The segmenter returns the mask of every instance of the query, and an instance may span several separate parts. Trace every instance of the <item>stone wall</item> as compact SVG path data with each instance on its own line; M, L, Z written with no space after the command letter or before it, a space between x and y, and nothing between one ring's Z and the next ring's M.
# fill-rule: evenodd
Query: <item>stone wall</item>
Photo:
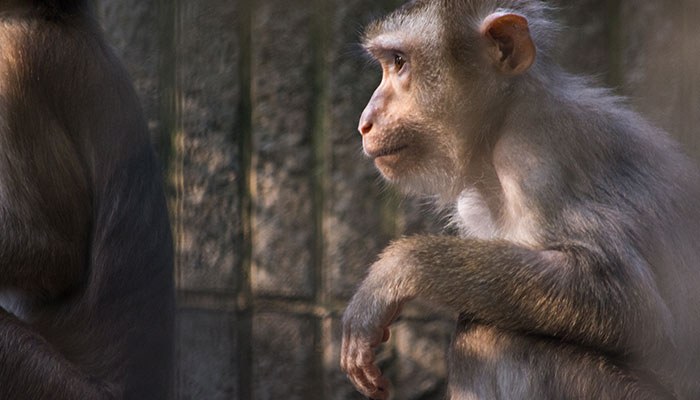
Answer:
M393 238L405 233L440 232L439 220L427 212L420 201L402 199L381 184L370 162L362 157L356 120L381 75L359 56L358 33L363 24L402 3L389 0L96 0L107 35L129 68L145 108L167 181L177 253L175 274L178 290L177 399L360 399L339 370L339 320L347 300L378 252ZM700 46L698 1L581 0L561 3L556 15L564 25L557 58L573 72L596 75L601 83L613 87L653 121L677 137L689 154L700 156ZM381 365L395 383L398 399L442 399L445 371L444 354L452 326L450 318L419 304L411 306L380 353Z

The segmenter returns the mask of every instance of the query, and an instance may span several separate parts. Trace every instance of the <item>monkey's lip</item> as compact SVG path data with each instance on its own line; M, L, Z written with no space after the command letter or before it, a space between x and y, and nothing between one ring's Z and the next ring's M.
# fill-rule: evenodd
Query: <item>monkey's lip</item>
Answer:
M365 151L370 158L375 159L387 156L396 154L402 151L408 147L409 146L401 146L397 147L388 149L382 149L369 151Z

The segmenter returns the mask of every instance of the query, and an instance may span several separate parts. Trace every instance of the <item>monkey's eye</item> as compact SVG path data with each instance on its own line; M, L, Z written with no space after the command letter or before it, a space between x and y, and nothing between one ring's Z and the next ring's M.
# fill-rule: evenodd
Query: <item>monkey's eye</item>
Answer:
M394 63L397 73L399 70L400 72L403 67L405 63L405 59L400 55L395 55L394 58Z

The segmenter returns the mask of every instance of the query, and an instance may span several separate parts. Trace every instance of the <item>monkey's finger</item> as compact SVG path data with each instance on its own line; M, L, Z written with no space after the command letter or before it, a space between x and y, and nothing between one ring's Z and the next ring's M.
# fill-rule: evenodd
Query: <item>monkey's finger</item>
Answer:
M392 387L391 383L387 377L381 376L378 382L377 391L380 395L379 400L384 400L388 398L392 389Z
M380 369L373 363L368 365L364 365L357 363L358 369L353 368L353 372L349 376L356 388L363 394L371 398L372 399L383 400L388 398L390 385L389 380L382 375ZM366 356L366 359L375 358L373 357Z
M364 369L368 367L373 365L376 358L375 352L373 351L371 347L365 345L357 346L357 351L354 355L354 357L358 366Z
M372 365L364 370L365 374L367 378L371 384L371 391L370 396L374 399L383 399L388 398L391 387L390 383L388 379L382 375L380 369L374 365Z
M361 363L359 364L365 377L360 377L359 380L364 388L375 398L379 393L379 398L383 398L388 395L388 390L390 387L390 383L388 379L382 375L381 371L374 363L375 356L373 352L371 353L373 354L365 356L365 360L373 360L369 364Z
M344 360L342 361L344 370L355 386L359 388L367 388L367 385L362 366L360 362L362 350L359 349L358 341L355 337L347 341L347 345L345 350Z
M376 365L372 364L363 368L363 371L368 380L372 385L376 387L380 386L382 376L381 371Z
M358 339L351 334L352 331L346 324L343 328L343 335L341 345L341 367L347 374L352 366L350 364L352 358L355 353L355 344Z
M348 375L355 388L364 395L369 397L373 393L377 390L377 387L372 384L365 375L361 369L359 369Z
M352 343L349 347L349 355L347 363L349 368L348 374L351 379L357 388L366 395L376 392L378 385L381 381L381 371L374 364L376 357L374 352L369 345L358 343Z
M382 377L382 384L376 388L373 392L368 395L371 399L378 400L384 400L388 399L390 395L391 387L389 380L386 378Z
M347 372L348 370L348 365L347 361L349 341L348 335L344 332L343 335L341 347L341 351L340 360L342 370Z
M367 386L367 383L361 380L356 381L358 382L353 382L358 390L364 395L372 399L377 400L386 400L389 396L390 393L387 385L386 388L383 386L375 386L373 385Z

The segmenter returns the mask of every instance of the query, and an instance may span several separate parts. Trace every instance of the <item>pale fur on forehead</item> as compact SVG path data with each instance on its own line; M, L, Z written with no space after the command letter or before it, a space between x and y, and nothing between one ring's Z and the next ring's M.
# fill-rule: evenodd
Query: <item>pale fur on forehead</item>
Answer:
M560 27L549 16L553 8L540 0L414 0L408 2L387 16L372 23L365 29L362 42L364 47L369 50L375 47L391 48L394 43L414 42L418 40L425 44L436 44L443 36L443 30L461 19L462 26L475 33L479 32L483 20L492 13L501 12L512 12L523 16L527 19L533 40L539 51L550 51Z
M438 2L426 3L419 7L420 11L415 10L416 2L410 2L387 16L370 24L365 30L363 37L363 47L371 51L374 47L387 48L398 47L400 43L412 42L433 43L439 39L442 28L440 22Z

